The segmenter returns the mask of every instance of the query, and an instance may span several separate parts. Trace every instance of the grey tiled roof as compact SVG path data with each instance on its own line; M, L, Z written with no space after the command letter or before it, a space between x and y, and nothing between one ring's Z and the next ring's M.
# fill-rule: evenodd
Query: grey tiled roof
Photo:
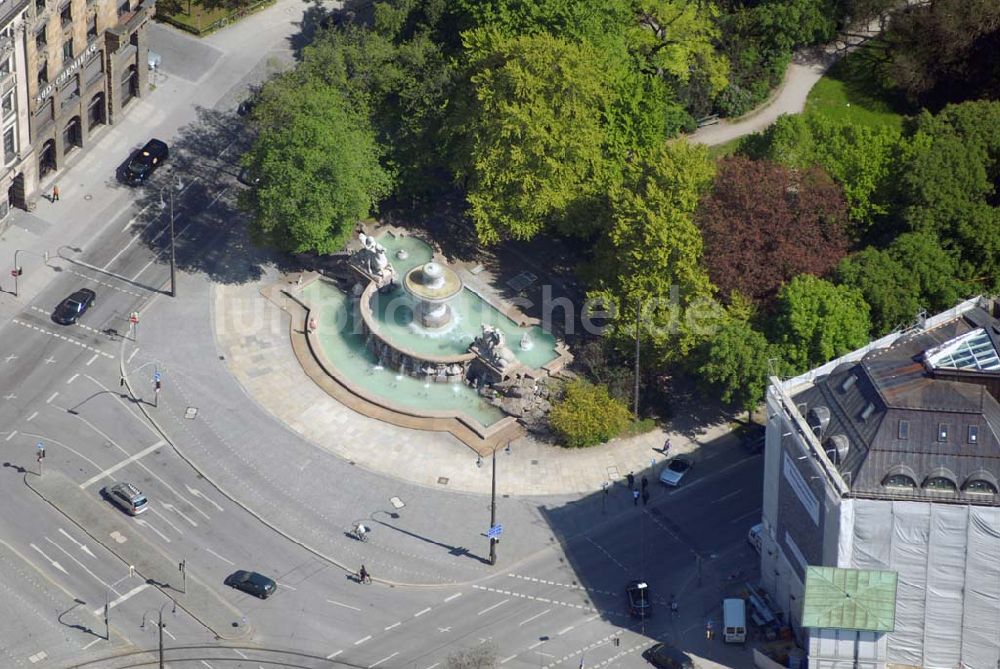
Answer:
M989 333L995 345L1000 329L1000 319L979 306L929 331L918 331L903 336L889 347L873 351L857 362L843 364L793 396L804 417L812 408L827 407L831 418L819 438L833 458L832 436L844 434L850 445L847 455L838 464L853 495L895 498L915 498L966 503L1000 505L1000 495L953 493L920 489L927 477L938 474L941 468L953 474L959 490L968 479L984 479L995 486L1000 476L1000 403L987 387L991 383L995 393L1000 394L1000 373L979 370L964 376L962 371L942 370L935 375L924 363L924 351L982 327ZM917 488L912 491L882 486L886 475L912 470ZM976 443L970 443L969 427L976 428ZM906 421L906 436L901 438L900 421ZM945 439L938 439L941 427L946 431Z

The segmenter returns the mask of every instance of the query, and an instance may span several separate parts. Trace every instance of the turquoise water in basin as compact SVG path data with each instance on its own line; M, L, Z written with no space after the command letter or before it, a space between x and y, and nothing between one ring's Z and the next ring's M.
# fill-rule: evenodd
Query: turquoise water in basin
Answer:
M469 346L480 333L483 324L499 328L506 336L507 345L522 364L537 369L557 358L555 337L538 326L523 328L493 307L470 289L465 288L450 303L454 321L441 332L428 332L413 322L413 299L400 287L390 292L373 295L372 308L382 338L396 343L398 347L424 356L450 356L467 352ZM400 280L411 269L427 262L432 258L432 248L421 240L413 237L393 237L385 233L377 240L384 246ZM531 343L531 349L522 350L519 343L526 333ZM396 254L402 248L409 256L404 260L397 259Z
M422 413L435 410L450 410L460 412L487 426L499 421L504 415L501 411L481 399L475 391L463 384L448 384L428 383L379 366L373 354L368 351L362 329L354 320L357 316L348 297L333 285L320 280L304 287L303 294L319 324L316 334L328 360L337 368L338 372L371 397L384 399L388 404Z

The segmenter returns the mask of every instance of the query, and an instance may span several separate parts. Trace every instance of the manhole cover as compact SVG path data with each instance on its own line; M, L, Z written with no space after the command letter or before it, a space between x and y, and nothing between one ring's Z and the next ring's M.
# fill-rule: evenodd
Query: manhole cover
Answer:
M439 477L437 480L438 484L443 485L447 485L449 481L449 477Z
M87 194L85 195L84 196L84 200L88 201L92 200L93 196L91 194Z
M397 497L390 498L390 502L394 508L399 509L404 507L405 505L402 500Z
M196 407L187 407L185 413L185 419L193 419L196 417L198 410Z

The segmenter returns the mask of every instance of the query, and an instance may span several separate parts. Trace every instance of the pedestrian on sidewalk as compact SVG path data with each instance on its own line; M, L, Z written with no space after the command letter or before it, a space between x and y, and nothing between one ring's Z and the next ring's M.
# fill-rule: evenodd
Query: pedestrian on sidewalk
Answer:
M671 594L670 607L672 615L675 616L679 614L678 604L675 596L672 592Z
M644 492L647 489L648 485L648 480L646 476L641 477L641 487Z
M53 185L51 199L52 203L60 200L60 193L58 185Z
M647 489L643 488L642 493L641 492L643 504L644 506L648 504L649 497L650 497L649 493Z
M635 478L633 472L630 471L627 476L627 482L630 489L634 489Z
M366 569L362 564L359 573L359 583L371 583L371 577L369 573Z
M664 455L667 455L669 450L671 446L671 439L667 438L661 450Z
M633 496L634 506L638 506L638 502L640 495L640 494L639 490L633 488L632 492Z

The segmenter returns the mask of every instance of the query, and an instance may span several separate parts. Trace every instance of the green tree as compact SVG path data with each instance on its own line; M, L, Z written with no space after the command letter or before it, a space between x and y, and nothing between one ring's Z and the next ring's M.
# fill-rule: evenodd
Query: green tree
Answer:
M252 232L256 239L292 252L315 251L326 254L340 249L349 237L357 221L370 215L381 199L391 191L391 178L379 161L380 151L368 118L353 110L343 94L321 82L296 76L285 76L266 85L254 114L259 133L253 147L243 158L243 163L260 184L244 194L244 203L253 215Z
M937 236L946 249L954 251L959 259L959 277L982 292L1000 291L1000 208L997 201L997 187L1000 177L1000 102L978 101L949 106L936 115L925 113L916 119L910 159L900 170L903 207L902 219L909 230L930 232Z
M584 203L592 202L601 190L618 179L619 161L607 155L606 117L615 100L601 56L585 43L571 43L548 34L507 37L491 30L478 30L466 35L466 46L474 73L471 80L476 96L465 128L471 141L469 163L460 170L467 174L470 214L482 243L494 243L504 238L528 239L547 227L561 222L569 231L591 232L594 223L587 217L567 224L571 211L588 209Z
M869 308L859 290L846 286L839 286L810 275L799 275L779 292L777 316L774 321L774 339L780 343L783 357L797 373L804 371L868 344L870 331Z
M550 424L562 442L569 447L586 447L606 442L622 433L631 421L630 412L624 403L611 397L606 387L589 383L581 379L576 379L566 384L563 395L554 405L549 415Z
M692 216L700 197L711 185L715 169L704 147L677 142L644 153L630 166L625 183L611 189L611 223L598 246L591 269L592 287L589 297L615 314L607 334L625 349L633 342L637 308L642 308L643 340L654 354L647 362L655 366L688 351L714 323L714 313L709 307L712 288L701 262L702 238Z
M781 369L780 352L769 343L764 334L754 329L746 319L730 312L718 331L703 345L702 361L697 370L699 378L712 389L717 390L722 400L751 413L763 400L771 370L770 361L775 360L775 374Z

